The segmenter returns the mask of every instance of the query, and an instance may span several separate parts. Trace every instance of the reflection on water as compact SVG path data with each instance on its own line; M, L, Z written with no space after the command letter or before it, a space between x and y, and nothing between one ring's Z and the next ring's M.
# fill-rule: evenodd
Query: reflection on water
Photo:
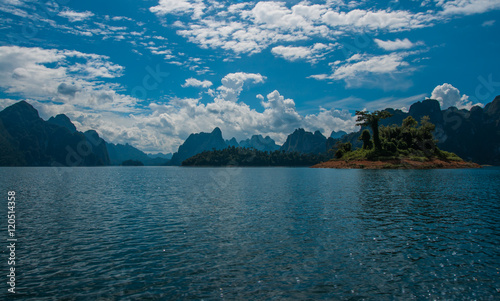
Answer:
M500 252L499 248L500 202L500 169L404 171L324 170L301 168L113 168L0 168L0 191L16 190L18 198L18 297L37 300L97 298L124 299L244 299L389 299L497 299L500 292ZM6 208L0 208L1 217L6 215ZM6 270L6 260L1 260L2 267ZM5 284L0 297L7 293Z

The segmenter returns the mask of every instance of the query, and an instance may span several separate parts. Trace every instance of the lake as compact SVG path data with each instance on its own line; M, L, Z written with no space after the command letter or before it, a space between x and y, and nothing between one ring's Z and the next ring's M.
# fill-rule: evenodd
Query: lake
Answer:
M498 300L500 296L500 168L449 170L345 170L296 168L192 168L170 167L104 167L100 168L0 168L0 191L4 200L0 209L2 246L0 300L8 296L7 203L7 191L16 191L16 297L20 299L47 300L137 300L360 300L365 299L388 300L430 299L449 300Z

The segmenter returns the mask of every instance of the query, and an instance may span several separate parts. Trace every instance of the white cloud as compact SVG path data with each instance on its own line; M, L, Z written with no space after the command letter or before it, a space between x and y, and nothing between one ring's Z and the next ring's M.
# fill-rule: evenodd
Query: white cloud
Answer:
M198 19L204 14L204 10L206 7L203 0L160 0L157 6L151 7L150 11L158 15L177 14L192 14L192 17Z
M24 97L35 100L50 100L61 103L68 103L83 107L92 107L96 109L130 112L134 110L133 106L137 101L131 97L115 92L116 84L104 83L103 79L111 79L122 75L123 67L109 62L107 57L94 54L87 54L76 51L8 46L1 46L0 51L0 86L7 93ZM78 63L72 62L77 59Z
M482 24L483 27L489 27L494 25L496 21L497 20L487 20L489 21L484 21Z
M272 131L289 132L301 125L302 118L296 111L295 104L292 99L286 99L276 90L267 95L267 101L262 101L261 103L265 110L261 119L262 125L264 127L264 131Z
M328 110L320 107L320 112L317 114L312 114L305 116L304 121L304 127L309 129L312 131L319 130L328 138L332 131L341 131L351 132L357 130L357 128L355 124L357 117L346 110L342 110L332 109Z
M474 105L482 106L482 104L473 104L470 100L469 102L469 98L466 94L461 95L459 90L450 84L446 83L438 86L432 91L431 99L435 99L439 101L442 109L446 109L450 107L455 107L459 109L466 109L470 110Z
M149 9L168 24L168 15L183 15L191 20L185 21L174 18L170 23L179 29L177 34L202 47L232 51L237 54L247 53L252 54L261 52L269 47L273 47L275 54L292 59L299 59L307 55L307 49L295 45L283 46L274 46L280 44L317 39L323 39L332 43L339 37L362 33L401 32L434 25L434 23L446 20L452 15L480 13L500 8L500 2L496 0L471 0L437 1L436 6L439 11L428 10L424 12L413 12L408 10L378 9L368 6L363 2L326 1L321 4L315 4L310 1L302 1L293 5L283 1L258 1L233 4L212 1L192 0L159 0L159 4ZM379 41L379 46L387 50L396 49L408 49L416 45L407 39L392 41Z
M260 74L248 73L231 73L223 77L220 85L215 91L212 101L201 103L199 99L173 97L163 104L152 103L147 107L138 107L123 114L126 110L113 109L113 104L122 101L124 96L107 87L93 84L75 76L69 76L65 69L50 70L51 68L42 66L42 62L56 62L63 65L69 54L63 51L36 49L11 49L0 46L0 64L3 68L1 77L2 87L8 89L23 82L9 82L8 78L12 76L11 68L21 64L17 61L11 62L11 66L5 66L9 58L8 50L24 63L21 66L27 71L18 70L15 76L21 78L33 72L40 78L39 87L44 90L42 82L47 85L44 93L37 93L32 86L20 85L16 91L26 97L39 111L42 117L46 118L62 113L67 114L80 131L95 129L106 140L115 143L129 143L147 152L173 152L192 133L212 131L214 127L221 127L225 138L235 137L239 140L248 138L255 134L269 135L279 143L283 143L288 135L299 127L312 131L320 129L326 136L333 130L353 130L355 126L354 117L346 111L322 110L318 114L301 115L297 112L294 101L283 96L277 91L273 91L265 97L260 94L256 96L261 102L262 107L260 111L251 108L245 103L239 100L239 95L248 84L264 83L266 78ZM196 80L190 83L207 87L210 83ZM14 102L5 98L0 104L5 106ZM62 66L58 68L69 68L69 66ZM47 102L47 97L54 101Z
M467 15L484 13L488 11L500 9L500 1L496 0L463 0L445 1L441 0L436 4L443 8L442 14L447 15Z
M352 31L360 31L360 29L376 30L381 29L385 29L391 31L396 31L413 29L428 26L434 18L433 16L422 13L417 13L415 14L408 11L395 11L383 10L373 11L367 10L355 9L348 12L329 11L321 17L328 26L337 27Z
M239 73L231 73L227 75L221 80L223 86L217 87L218 94L217 98L220 99L235 102L237 101L239 96L243 89L244 84L249 82L258 83L263 83L266 78L260 74L237 72Z
M399 71L401 67L408 66L407 62L403 61L404 55L397 53L392 53L392 54L377 56L364 56L354 55L348 60L349 62L338 67L334 68L334 72L331 77L338 80L340 79L353 78L361 75L372 74L385 74Z
M66 10L59 12L58 15L59 16L66 18L71 22L74 22L83 21L90 18L94 16L94 13L93 13L89 11L82 12L78 12L67 9Z
M193 7L202 5L197 1L172 1L176 4L167 5L172 0L160 0L159 5L149 9L164 20L168 14L181 14L191 16L192 20L185 22L178 20L170 22L179 29L176 33L205 48L218 48L235 52L236 54L247 53L251 54L260 52L274 44L310 40L314 38L321 38L332 42L339 36L343 36L364 31L397 31L408 30L432 25L435 16L431 14L418 13L414 14L408 11L391 11L380 10L376 11L356 9L345 12L338 10L345 9L345 5L329 1L325 4L312 4L308 1L304 1L290 7L284 2L268 1L247 2L228 6L221 4L214 7L213 3L205 10L215 10L214 14L205 14L201 19ZM287 51L278 46L275 51ZM305 51L296 48L294 52Z
M344 61L337 61L330 64L332 70L332 74L317 74L307 77L313 79L320 80L335 81L342 80L346 83L346 88L354 88L365 87L381 89L385 91L392 91L396 90L405 91L413 85L410 76L415 69L408 64L405 60L406 57L421 52L400 52L376 56L365 54L355 54Z
M193 78L188 78L182 86L183 87L193 87L208 88L214 84L212 82L207 80L201 81L197 79Z
M261 112L250 108L246 103L216 97L213 101L206 104L200 103L199 99L185 99L173 98L166 104L150 104L150 114L134 115L133 120L128 122L134 128L129 131L139 136L144 132L155 133L156 136L161 136L155 141L169 141L170 145L160 144L147 148L152 151L176 151L178 146L189 134L203 131L210 132L216 127L220 127L226 140L235 137L239 140L248 138L255 134L268 135L279 143L283 143L288 135L297 128L302 127L309 131L320 130L327 136L333 130L342 130L351 131L355 129L355 117L347 111L331 110L322 110L317 114L310 114L302 117L296 110L294 101L283 96L277 91L273 91L266 96L258 95L263 108ZM124 136L123 131L116 130L115 136ZM108 136L112 131L112 127L107 126ZM141 144L147 143L146 139Z
M331 44L327 45L322 43L316 43L310 47L298 46L278 46L274 47L271 51L274 55L282 57L287 60L292 61L301 60L305 60L311 63L315 63L319 60L323 59L326 54L330 51L334 49L337 44Z
M111 20L116 21L121 21L125 20L128 21L133 22L135 21L131 18L123 16L115 16L111 18Z
M411 42L407 37L403 40L397 39L393 41L389 40L388 41L384 41L379 39L374 39L375 43L381 48L385 50L391 51L403 49L408 49L412 48L416 46L416 44Z

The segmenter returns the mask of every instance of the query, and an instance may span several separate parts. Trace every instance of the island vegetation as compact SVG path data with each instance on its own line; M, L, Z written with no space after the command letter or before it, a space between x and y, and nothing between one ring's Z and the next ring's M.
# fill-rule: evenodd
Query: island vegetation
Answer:
M477 164L466 162L453 153L441 150L437 146L437 142L432 135L436 126L429 121L429 117L425 116L418 122L411 116L404 119L401 126L395 125L379 127L379 121L392 115L385 111L376 111L372 113L364 111L357 111L357 125L371 128L371 132L367 129L363 130L359 138L364 143L361 148L353 150L350 142L336 144L334 158L313 167L348 168L372 168L376 169L385 168L447 168L480 167Z

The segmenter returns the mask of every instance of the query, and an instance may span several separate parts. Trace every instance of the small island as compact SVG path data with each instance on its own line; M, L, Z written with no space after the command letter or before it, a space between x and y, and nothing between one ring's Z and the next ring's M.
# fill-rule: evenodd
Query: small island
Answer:
M432 133L435 129L435 125L429 122L429 117L423 117L419 123L411 116L404 119L401 126L396 125L379 127L379 121L392 116L386 111L376 111L372 113L364 111L357 111L357 125L371 128L372 133L367 129L363 130L359 138L363 143L362 148L353 151L351 142L337 144L335 150L334 159L314 165L313 168L367 169L431 169L462 168L481 168L477 163L466 162L455 154L441 150L437 146L437 142L434 138Z

